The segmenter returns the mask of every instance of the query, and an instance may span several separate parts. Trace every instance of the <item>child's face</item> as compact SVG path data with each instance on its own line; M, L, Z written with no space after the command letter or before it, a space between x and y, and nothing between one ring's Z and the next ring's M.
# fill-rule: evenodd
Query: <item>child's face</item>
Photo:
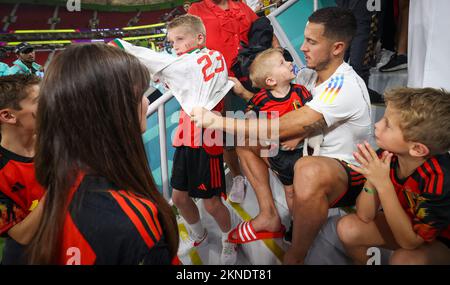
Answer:
M282 84L287 85L296 77L294 73L293 66L292 62L290 62L286 61L281 53L275 52L277 53L273 53L269 59L272 67L271 74L272 75L268 77L271 78L276 82L277 86L278 85Z
M178 56L203 44L203 36L200 34L195 34L187 29L186 27L182 26L177 26L179 27L172 28L168 30L167 38L169 42L172 46Z
M27 131L34 132L36 127L36 115L38 103L39 93L39 85L32 85L27 88L25 92L28 92L28 96L24 99L18 102L22 109L20 110L11 110L11 114L15 115L16 121L16 125L22 128Z
M375 124L375 136L377 145L381 148L388 151L392 152L396 154L407 154L409 150L410 143L405 141L404 139L402 130L400 128L400 120L399 111L394 108L388 104L383 118Z

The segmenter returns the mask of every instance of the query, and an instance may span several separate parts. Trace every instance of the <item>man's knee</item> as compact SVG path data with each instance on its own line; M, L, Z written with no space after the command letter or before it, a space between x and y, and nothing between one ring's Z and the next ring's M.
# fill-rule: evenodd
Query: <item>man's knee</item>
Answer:
M309 199L311 195L320 195L325 194L324 187L321 187L332 183L331 177L326 173L327 171L322 162L306 157L297 160L294 166L294 175L295 195L298 196L302 196L306 199ZM320 187L303 187L307 185L315 185Z
M356 245L360 239L361 237L361 227L358 226L361 222L358 217L354 214L353 214L342 217L338 222L337 225L337 233L342 243L346 245Z
M298 198L307 200L315 196L322 196L324 195L333 200L334 200L336 195L340 193L336 192L345 190L347 186L347 175L342 167L335 165L337 162L332 159L321 157L304 157L296 161L294 168L294 176L295 194Z
M324 171L323 169L323 165L321 162L309 157L304 157L302 158L297 160L294 166L294 171L295 177L297 177L305 179L317 179L318 175L320 175L320 173Z

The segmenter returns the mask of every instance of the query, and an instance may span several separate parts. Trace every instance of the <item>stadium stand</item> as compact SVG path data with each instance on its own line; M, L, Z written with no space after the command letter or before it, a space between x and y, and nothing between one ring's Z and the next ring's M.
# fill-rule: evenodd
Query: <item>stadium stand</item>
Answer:
M97 16L99 20L99 28L118 28L125 27L127 26L129 21L134 17L135 17L138 12L107 12L99 11Z
M56 29L85 29L89 28L89 21L93 16L93 10L83 10L80 12L70 12L65 9L64 7L59 9L58 17L60 18L60 22L56 25Z
M16 21L9 26L8 30L30 29L31 27L34 29L49 29L50 27L49 22L48 24L48 19L52 17L55 7L53 6L49 6L29 4L20 4L18 9L15 15L17 16Z

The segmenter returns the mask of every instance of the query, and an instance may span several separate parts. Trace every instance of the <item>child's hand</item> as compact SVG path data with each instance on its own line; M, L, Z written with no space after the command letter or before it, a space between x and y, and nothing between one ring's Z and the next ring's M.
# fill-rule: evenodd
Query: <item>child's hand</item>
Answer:
M212 112L205 109L201 107L194 107L190 115L191 116L191 120L195 123L197 127L201 128L222 129L223 127L223 117L215 114Z
M302 139L303 138L295 138L293 139L292 139L282 142L281 145L284 149L291 151L296 149L297 145L299 144Z
M377 189L383 189L383 183L390 182L390 165L393 154L386 151L384 151L380 159L377 154L367 142L363 144L357 144L359 151L354 153L353 154L355 158L361 165L360 167L353 165L349 165L350 168L357 172L363 174L367 178L368 182L372 184Z

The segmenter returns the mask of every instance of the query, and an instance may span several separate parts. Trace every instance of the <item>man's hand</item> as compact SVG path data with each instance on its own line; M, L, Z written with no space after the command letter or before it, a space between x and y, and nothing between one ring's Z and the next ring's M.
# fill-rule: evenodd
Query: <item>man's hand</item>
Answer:
M393 154L387 151L384 151L380 159L377 154L367 142L363 144L358 144L358 151L353 154L355 158L361 165L360 167L353 165L348 166L357 172L362 174L366 177L368 182L372 184L377 190L384 189L383 184L390 180L390 165Z
M252 98L254 94L246 89L238 79L234 77L229 77L229 81L230 79L235 84L233 88L233 92L238 96L247 101L248 101Z
M191 120L195 123L197 127L201 128L222 129L223 127L224 119L223 117L205 109L201 107L194 107L190 115L191 116Z

